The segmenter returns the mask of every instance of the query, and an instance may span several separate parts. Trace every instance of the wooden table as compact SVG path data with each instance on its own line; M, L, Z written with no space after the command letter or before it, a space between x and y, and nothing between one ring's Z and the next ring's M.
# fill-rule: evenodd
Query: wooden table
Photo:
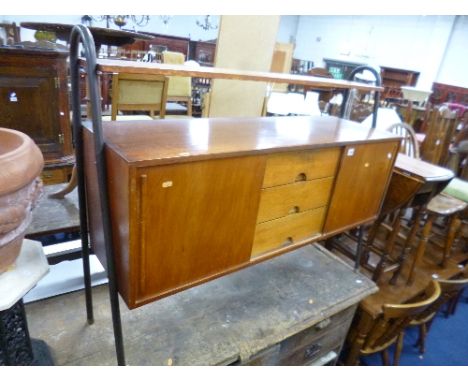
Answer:
M44 192L32 214L32 221L26 231L26 237L31 238L37 238L58 233L71 232L79 232L79 211L77 189L74 190L62 199L53 199L48 196L62 189L66 184L56 184L54 185L44 186Z
M98 52L102 44L113 46L119 46L133 43L137 40L150 40L154 37L146 34L107 28L95 27L88 27L88 28L93 36L96 48L96 52ZM62 40L68 41L72 30L75 25L73 24L51 23L36 22L23 22L19 25L24 28L42 31L54 32L59 39Z
M97 59L97 70L104 72L113 73L158 74L172 76L197 77L215 79L226 79L239 80L258 81L270 83L285 83L293 85L300 85L318 88L347 89L355 88L359 90L368 91L383 91L382 87L369 85L357 82L309 76L281 73L246 71L225 68L203 67L192 67L181 65L160 64L156 63L132 62L121 60Z
M319 245L309 245L285 255L190 289L132 311L122 306L121 310L123 330L126 334L126 353L128 365L297 365L335 363L358 302L377 290L376 285ZM108 288L100 287L93 291L97 315L94 325L84 327L82 316L82 293L74 293L27 306L32 334L46 340L53 350L56 365L114 365L115 361L109 318Z

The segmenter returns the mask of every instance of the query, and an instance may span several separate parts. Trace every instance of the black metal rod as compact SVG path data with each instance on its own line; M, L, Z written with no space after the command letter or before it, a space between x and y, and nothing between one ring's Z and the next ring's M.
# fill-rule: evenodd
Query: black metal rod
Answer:
M73 132L73 137L75 149L75 164L77 172L78 194L80 225L80 233L82 245L82 252L85 292L86 301L87 321L90 324L94 323L94 318L92 300L91 281L89 257L89 244L88 233L89 235L88 225L86 199L85 191L84 176L83 141L81 127L81 116L79 90L79 73L74 70L77 63L76 53L74 57L72 50L70 54L70 59L72 94L71 100L72 104L73 118L72 124Z
M84 55L86 59L87 77L92 116L92 125L94 136L95 156L102 221L104 238L104 245L109 283L109 291L116 351L118 365L125 365L124 347L118 295L116 280L116 274L113 256L113 247L110 214L107 185L107 175L104 148L104 138L102 128L100 100L100 94L96 69L97 64L94 40L88 28L83 25L76 25L72 30L70 38L70 60L72 91L73 125L75 139L78 144L75 148L77 152L77 168L80 215L80 226L87 220L87 212L85 188L82 130L79 90L79 44L81 40L84 51ZM81 237L87 241L87 222L86 227L86 234Z
M355 76L355 75L366 70L370 71L374 75L376 82L376 86L380 87L382 83L381 77L379 72L374 68L370 66L362 65L364 66L359 66L352 70L352 71L346 80L353 81ZM380 100L380 94L377 90L374 93L373 117L372 122L372 128L376 127L377 118L377 114ZM343 118L350 91L347 89L344 94L341 109L341 117Z
M355 260L355 264L354 268L356 271L359 270L360 265L361 261L363 246L363 238L364 228L363 226L359 226L358 231L358 238L357 251Z

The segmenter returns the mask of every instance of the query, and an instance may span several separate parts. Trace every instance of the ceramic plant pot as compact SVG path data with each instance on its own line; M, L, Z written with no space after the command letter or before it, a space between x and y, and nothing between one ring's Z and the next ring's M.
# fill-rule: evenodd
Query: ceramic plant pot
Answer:
M31 223L32 211L42 191L42 183L39 177L44 163L42 153L33 140L23 133L15 130L0 128L0 274L12 267L19 254L27 226Z

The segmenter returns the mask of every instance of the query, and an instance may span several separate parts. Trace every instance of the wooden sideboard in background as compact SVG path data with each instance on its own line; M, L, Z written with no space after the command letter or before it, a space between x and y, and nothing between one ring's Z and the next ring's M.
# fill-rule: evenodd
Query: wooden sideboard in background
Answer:
M445 84L434 82L432 88L433 91L429 99L431 103L436 105L447 102L459 103L461 104L468 105L468 88L461 87Z

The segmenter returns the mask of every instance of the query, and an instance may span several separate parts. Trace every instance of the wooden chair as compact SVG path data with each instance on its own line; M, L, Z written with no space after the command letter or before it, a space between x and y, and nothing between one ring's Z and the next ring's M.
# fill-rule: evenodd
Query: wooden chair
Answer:
M462 293L464 289L468 284L468 266L466 266L461 274L462 278L447 280L437 280L441 290L439 298L420 314L411 321L408 326L415 326L419 328L419 337L415 346L418 346L420 354L424 354L426 349L426 340L428 332L437 313L447 304L445 316L448 317L451 312L452 314L459 297Z
M436 165L444 166L447 161L449 153L449 148L455 133L456 125L456 113L446 109L440 109L434 108L429 114L427 118L428 123L426 128L425 137L421 147L421 158L426 161Z
M379 261L371 271L373 272L372 277L374 281L378 282L384 272L394 271L393 276L389 282L393 284L396 283L397 278L401 270L405 257L401 255L391 261L390 260L395 248L396 242L399 236L402 223L407 208L411 200L388 213L383 207L381 215L371 227L368 233L364 252L361 265L367 268L372 268L367 263L369 260L369 255L371 251L379 257ZM411 126L405 123L394 123L386 130L403 138L401 143L400 150L403 154L419 159L419 148L415 137L415 133ZM374 244L378 231L383 227L387 232L384 242L381 248Z
M169 84L167 96L167 102L172 103L177 103L181 102L186 104L186 113L185 117L192 117L192 86L190 77L183 77L173 76L169 78ZM163 63L168 64L173 64L182 65L185 61L185 57L183 53L169 51L165 51L162 53ZM172 113L168 110L166 115L172 118L180 115L172 114Z
M112 108L111 121L118 120L118 111L145 111L149 112L151 118L155 117L157 112L160 119L165 118L166 105L169 77L158 75L146 75L122 73L114 73L112 83ZM131 116L130 119L137 119L136 116Z
M345 362L346 365L358 365L360 356L365 356L377 353L381 353L383 365L390 366L388 348L396 343L396 348L393 363L394 366L398 365L403 345L404 331L407 326L420 315L440 297L440 285L436 282L432 280L426 288L420 301L404 304L383 304L383 313L373 321L371 326L364 338L360 338L357 331L351 332L348 340L351 344L350 349Z
M103 116L102 121L131 120L139 120L154 119L157 112L160 119L165 118L165 113L168 84L168 77L156 75L149 75L114 73L112 77L112 105L111 116ZM77 187L76 167L74 166L72 171L72 175L68 184L61 190L56 193L49 195L49 198L62 199ZM151 115L118 115L118 111L147 111Z
M308 86L304 86L304 95L311 91L319 93L319 107L322 112L328 112L329 102L334 95L335 91L332 89L321 89ZM315 67L308 71L307 74L308 75L321 78L328 78L332 79L333 75L325 68Z
M412 127L406 123L402 122L393 124L387 128L387 131L399 136L402 137L400 152L405 154L411 157L419 159L420 157L419 145L416 138L416 134Z

